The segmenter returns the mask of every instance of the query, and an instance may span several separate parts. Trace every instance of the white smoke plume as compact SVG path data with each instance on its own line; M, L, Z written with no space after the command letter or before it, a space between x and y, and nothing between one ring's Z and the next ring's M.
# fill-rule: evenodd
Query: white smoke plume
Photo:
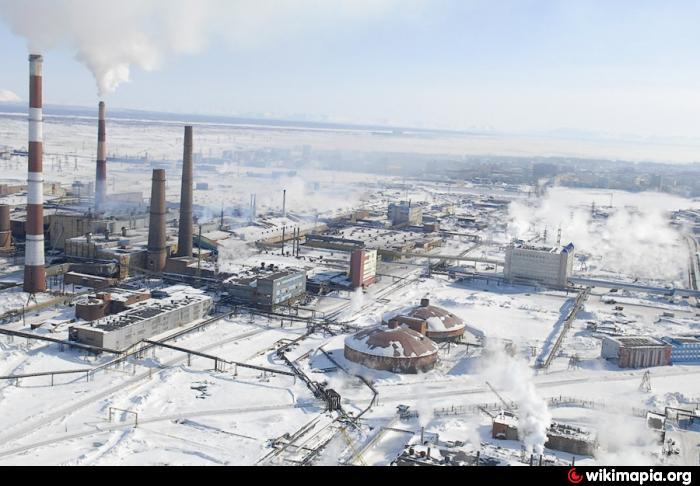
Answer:
M554 188L533 206L519 202L511 203L509 211L509 237L527 239L536 232L541 235L546 227L548 232L548 243L554 243L558 227L562 229L562 244L573 242L578 253L590 254L593 261L588 265L597 267L596 271L611 272L642 279L656 279L672 282L683 280L688 258L688 253L679 230L669 224L667 210L684 208L689 202L675 197L653 193L635 194L615 193L617 199L608 218L592 219L591 210L592 202L596 202L598 209L608 210L609 196L563 188ZM575 266L574 274L579 270Z
M15 93L9 90L1 89L0 90L0 102L13 102L20 101L20 97Z
M0 0L0 15L17 35L25 36L30 51L37 53L56 48L67 49L75 54L76 59L85 64L95 76L100 96L112 92L122 83L129 81L131 69L135 66L147 71L159 68L169 56L183 54L197 54L213 43L224 43L234 48L249 48L274 41L315 28L325 29L349 21L375 18L405 7L406 0L278 0L274 1L240 0L36 0L27 1Z
M518 434L528 453L542 454L547 440L547 431L551 425L552 419L545 400L537 394L533 380L533 373L527 362L519 358L511 356L504 351L501 344L495 342L488 345L485 351L485 359L482 365L481 375L487 381L507 400L512 400L517 404Z

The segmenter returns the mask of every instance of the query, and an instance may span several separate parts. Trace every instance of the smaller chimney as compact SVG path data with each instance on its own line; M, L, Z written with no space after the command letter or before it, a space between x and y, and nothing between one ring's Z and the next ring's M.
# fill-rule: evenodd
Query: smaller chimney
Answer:
M428 307L430 304L430 300L427 298L422 298L420 302L420 306L423 307Z

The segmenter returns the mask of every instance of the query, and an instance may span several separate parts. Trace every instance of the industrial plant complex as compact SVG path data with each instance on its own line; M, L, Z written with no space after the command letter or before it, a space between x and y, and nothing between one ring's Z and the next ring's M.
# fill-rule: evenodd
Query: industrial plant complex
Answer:
M92 114L43 114L43 57L29 56L29 114L0 114L0 359L0 464L178 464L455 466L464 465L592 466L626 460L636 464L699 465L700 433L700 292L698 288L700 203L690 198L661 199L650 208L634 192L581 188L562 194L562 172L540 161L500 166L487 157L481 162L438 158L436 144L450 143L454 134L328 125L260 125L120 116L101 100ZM653 213L655 229L629 239L628 234L644 226ZM421 172L390 169L405 159L406 167L425 166ZM377 160L388 167L383 175L368 170Z

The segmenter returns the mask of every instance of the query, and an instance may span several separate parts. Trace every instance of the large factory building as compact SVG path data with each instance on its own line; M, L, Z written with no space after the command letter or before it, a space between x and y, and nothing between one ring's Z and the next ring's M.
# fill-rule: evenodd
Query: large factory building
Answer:
M137 303L127 310L118 314L108 316L88 323L75 325L69 328L69 336L71 340L98 347L116 351L122 351L145 339L188 324L200 319L208 313L212 305L212 298L188 287L173 287L160 292L156 297Z
M519 243L513 243L506 248L504 276L509 282L524 281L535 282L554 288L565 288L572 271L574 256L574 245L570 243L562 247L537 247Z

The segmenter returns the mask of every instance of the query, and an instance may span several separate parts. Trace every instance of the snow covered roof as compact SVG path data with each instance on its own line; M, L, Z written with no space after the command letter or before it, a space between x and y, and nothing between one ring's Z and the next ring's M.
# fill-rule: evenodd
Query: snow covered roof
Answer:
M450 331L465 327L463 320L455 315L446 310L439 307L433 306L426 302L426 305L422 305L415 308L408 313L409 317L423 320L427 322L428 330L432 332L437 332Z
M381 326L376 326L359 332L345 339L345 346L358 352L371 355L395 358L413 358L427 356L437 353L438 347L432 340L415 331L402 327L391 329Z

